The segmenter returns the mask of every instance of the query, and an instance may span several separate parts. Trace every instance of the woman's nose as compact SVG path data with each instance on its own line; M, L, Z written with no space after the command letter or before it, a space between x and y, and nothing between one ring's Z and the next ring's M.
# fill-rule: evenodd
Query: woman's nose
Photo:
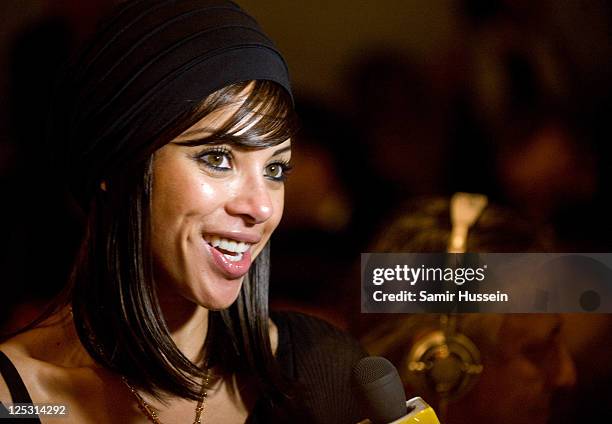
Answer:
M248 224L252 225L264 222L270 218L274 212L274 208L267 185L267 182L263 176L253 176L251 177L246 177L241 181L232 198L226 203L226 209L229 214L242 217Z

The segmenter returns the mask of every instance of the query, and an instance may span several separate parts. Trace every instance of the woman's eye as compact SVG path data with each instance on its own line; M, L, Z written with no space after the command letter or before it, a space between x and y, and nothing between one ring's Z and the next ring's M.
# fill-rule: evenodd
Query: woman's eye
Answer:
M219 170L227 170L231 169L231 163L230 158L228 153L224 152L208 152L200 155L200 160L204 162L208 166L214 169Z
M273 163L266 166L265 171L265 175L269 178L276 181L283 181L286 179L289 172L291 168L288 164L284 163Z

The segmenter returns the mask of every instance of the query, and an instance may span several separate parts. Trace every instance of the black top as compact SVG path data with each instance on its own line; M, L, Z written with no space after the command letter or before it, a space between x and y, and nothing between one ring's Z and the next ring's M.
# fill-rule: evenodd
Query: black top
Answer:
M278 328L279 340L276 356L282 370L299 388L295 401L299 409L288 414L281 406L277 411L258 403L246 424L278 422L336 424L354 424L360 420L358 404L351 388L351 375L353 366L367 354L350 336L324 321L304 314L284 312L272 314L272 319Z
M360 420L357 403L351 388L351 372L355 363L366 355L362 349L350 336L322 320L299 313L273 313L272 318L278 329L278 345L276 357L285 375L296 384L297 391L292 409L281 405L274 408L262 402L257 403L247 420L247 424L258 424L290 421L326 424L354 424ZM8 358L0 351L0 373L4 378L14 403L33 403L18 373ZM19 419L21 424L41 424L38 419ZM4 407L0 404L0 416Z
M32 403L31 398L21 378L13 364L4 353L0 350L0 375L3 375L14 403ZM25 424L42 424L38 418L24 418L19 420L19 422ZM0 401L0 417L8 417L8 411ZM7 421L1 418L3 421Z

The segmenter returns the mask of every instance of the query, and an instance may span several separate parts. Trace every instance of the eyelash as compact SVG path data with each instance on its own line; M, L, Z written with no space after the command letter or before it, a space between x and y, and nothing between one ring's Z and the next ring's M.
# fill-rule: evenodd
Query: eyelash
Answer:
M282 182L286 181L291 172L293 168L293 167L289 162L289 161L284 160L286 161L277 161L269 164L265 167L267 168L271 166L278 166L282 169L282 173L280 177L267 177L274 181L277 181Z
M215 147L217 148L208 149L201 152L196 155L196 159L206 166L206 167L215 172L225 172L230 170L228 168L216 166L203 159L207 156L212 155L217 155L225 157L231 165L233 159L231 153L227 148L223 147Z
M233 158L230 150L224 147L217 147L215 148L206 150L201 152L196 155L196 159L199 161L212 171L222 173L230 170L229 168L221 167L212 164L204 159L206 156L213 155L217 155L225 157L231 165ZM279 166L283 172L280 177L265 176L273 181L280 182L286 181L293 167L288 160L280 160L267 164L266 169L271 166Z

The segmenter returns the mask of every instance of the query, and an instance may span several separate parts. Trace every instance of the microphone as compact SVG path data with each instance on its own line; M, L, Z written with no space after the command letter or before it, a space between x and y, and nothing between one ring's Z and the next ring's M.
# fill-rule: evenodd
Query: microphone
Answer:
M358 424L369 424L440 424L433 410L421 398L417 397L407 401L402 383L397 370L391 362L381 357L367 357L360 360L353 369L353 383L355 387L357 396L362 407L362 414L368 418Z

